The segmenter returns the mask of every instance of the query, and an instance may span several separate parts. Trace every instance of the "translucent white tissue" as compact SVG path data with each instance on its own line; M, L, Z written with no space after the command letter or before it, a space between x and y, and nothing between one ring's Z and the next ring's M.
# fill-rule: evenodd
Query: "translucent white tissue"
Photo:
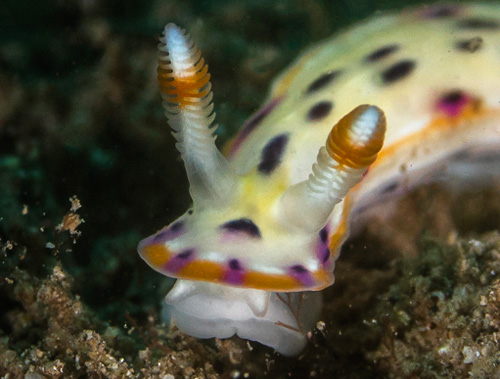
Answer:
M198 338L227 338L236 334L242 338L258 342L271 347L285 356L291 356L299 354L307 342L306 335L307 331L311 330L318 319L322 303L321 292L279 293L251 289L237 288L205 282L179 280L166 298L167 306L165 310L165 316L170 318L182 332Z

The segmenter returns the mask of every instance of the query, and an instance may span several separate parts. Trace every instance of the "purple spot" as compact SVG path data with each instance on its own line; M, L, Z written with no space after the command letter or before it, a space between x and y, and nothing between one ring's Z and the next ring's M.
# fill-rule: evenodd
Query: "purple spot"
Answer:
M175 273L179 271L190 262L194 260L195 256L195 252L194 249L188 249L178 254L172 258L164 265L164 269L169 272Z
M310 108L307 114L307 119L310 121L319 121L323 119L328 116L330 112L333 107L333 103L330 101L322 101L315 104L315 105Z
M184 260L188 259L192 255L194 251L191 249L192 250L187 250L178 254L176 257L179 259Z
M245 273L243 268L240 262L236 259L231 259L228 263L228 268L224 275L223 280L228 283L230 284L237 285L243 283L244 275Z
M166 229L165 241L166 240L172 240L176 238L185 233L185 224L184 222L179 220L169 225Z
M304 266L300 265L294 265L289 268L288 273L289 275L293 277L304 285L304 286L309 287L313 285L314 281L312 276L310 272Z
M228 153L229 157L233 156L238 150L243 142L257 126L261 124L265 117L283 100L283 96L275 99L266 104L250 117L245 123L238 134L235 138L232 144Z
M320 262L324 264L329 260L330 256L330 250L328 246L328 226L325 226L325 227L321 229L319 233L319 237L320 237L316 247L316 256Z
M324 228L320 230L319 234L321 242L326 243L328 235L328 232L326 228Z
M423 18L434 19L438 19L451 17L456 15L459 9L458 5L446 4L440 4L442 5L437 5L426 8L422 14Z
M145 246L163 244L168 240L172 238L170 238L171 233L168 228L169 227L165 227L156 233L142 240L139 245L139 249L141 249L145 247Z
M226 231L233 232L240 232L245 233L252 237L257 238L261 238L260 230L253 221L247 218L243 218L239 219L233 220L227 222L220 227Z
M291 266L291 270L299 274L303 274L309 271L303 266L301 265L293 265L295 266Z
M177 221L170 226L170 230L173 232L177 232L183 229L184 225L185 224L181 221Z
M168 230L162 230L153 236L152 241L153 244L157 244L165 241L167 237L168 233Z
M262 173L267 175L271 173L279 164L288 142L288 134L285 133L274 137L266 144L262 151L261 156L261 160L258 166L258 171Z
M185 232L185 226L183 221L177 221L172 224L164 228L157 233L150 237L150 244L160 244L173 239L177 238Z
M443 95L440 99L438 103L438 109L444 112L450 117L455 117L460 114L464 107L468 102L468 98L462 91L458 90L453 90Z
M319 257L321 258L321 262L324 264L328 261L331 255L331 252L329 248L327 246L323 251L323 255Z

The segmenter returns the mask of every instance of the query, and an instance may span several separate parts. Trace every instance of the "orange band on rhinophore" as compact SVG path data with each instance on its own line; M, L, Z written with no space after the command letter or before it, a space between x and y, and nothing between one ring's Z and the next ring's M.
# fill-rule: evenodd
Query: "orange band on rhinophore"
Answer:
M369 166L377 158L377 154L382 147L384 139L385 129L385 118L382 112L371 139L363 144L353 139L352 129L361 115L371 106L367 105L361 105L342 118L335 126L329 134L326 145L327 151L331 158L338 162L342 166L346 166L357 169Z
M210 75L208 72L208 65L205 63L204 58L199 59L201 53L195 45L191 48L196 51L196 58L193 58L199 60L194 67L188 71L185 71L183 76L176 76L170 67L166 66L166 62L162 59L166 56L160 56L157 72L160 90L165 95L164 100L174 105L178 105L182 108L188 105L194 104L200 99L206 96L210 91L210 86L207 86L210 80Z

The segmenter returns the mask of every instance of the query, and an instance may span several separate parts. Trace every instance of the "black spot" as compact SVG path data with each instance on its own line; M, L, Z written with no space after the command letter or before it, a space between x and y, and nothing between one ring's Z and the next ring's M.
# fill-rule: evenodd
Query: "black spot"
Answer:
M303 266L301 265L293 265L295 266L291 266L290 268L297 273L305 273L309 271Z
M186 212L190 215L194 214L193 213L193 211L194 210L190 209Z
M386 195L396 190L399 186L399 182L396 181L388 184L382 188L382 189L380 192L381 195Z
M228 263L228 267L232 270L242 270L242 267L240 263L237 259L231 259Z
M176 258L182 259L183 260L187 259L193 254L194 250L192 249L181 252L182 253L177 254Z
M316 103L313 107L312 106L308 112L307 116L308 120L313 121L318 121L326 117L330 112L333 107L333 106L332 102L328 101L323 101Z
M459 90L453 90L443 95L440 100L441 103L449 104L451 105L456 104L460 102L464 99L464 95L465 96L463 92Z
M229 221L222 225L221 228L231 232L242 232L254 237L260 238L261 236L259 228L249 219L245 218Z
M330 250L327 246L323 251L323 253L321 257L321 263L323 263L327 262L330 257L331 253L330 254Z
M475 30L494 30L500 28L500 24L499 20L491 18L477 18L473 17L458 21L457 25L460 29Z
M425 15L429 18L446 18L454 16L457 12L458 8L456 5L448 5L445 4L441 5L437 5L432 7L426 11Z
M281 161L281 159L288 142L288 134L281 134L274 137L266 144L261 153L261 160L258 166L258 171L264 174L269 174L278 166Z
M170 229L172 232L176 232L182 229L184 225L185 224L181 221L178 221L171 225Z
M324 228L320 230L319 235L322 242L325 243L327 241L328 233L326 229L327 228Z
M464 149L454 153L448 158L446 159L450 162L461 161L467 161L471 160L471 154L469 150L465 149Z
M498 152L496 151L488 151L484 152L474 152L473 154L472 161L473 163L484 164L489 163L487 164L493 165L497 164L497 166L499 161L500 163L500 156Z
M391 44L391 45L384 46L374 51L365 57L365 61L368 62L375 62L380 60L390 55L398 50L399 50L399 45L395 44Z
M411 60L403 60L391 66L381 73L381 77L384 84L389 84L404 78L410 74L414 70L416 65L415 61Z
M480 37L472 37L474 38L459 41L455 44L455 48L458 50L473 53L477 51L482 47L483 43L483 39Z
M318 91L319 90L327 86L328 85L335 79L340 75L341 71L339 70L334 70L336 71L331 71L324 74L319 77L312 82L308 87L306 91L307 94Z

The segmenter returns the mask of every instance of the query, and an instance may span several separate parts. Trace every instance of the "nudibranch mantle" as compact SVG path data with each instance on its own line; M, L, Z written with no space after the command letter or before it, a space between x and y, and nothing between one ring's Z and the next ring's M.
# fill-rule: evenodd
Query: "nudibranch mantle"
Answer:
M335 260L350 228L360 221L364 210L395 195L402 182L406 188L452 176L466 179L478 172L498 174L500 164L500 6L491 4L441 4L377 17L312 48L275 82L266 105L251 118L227 147L225 157L216 147L210 74L198 48L184 31L172 24L168 24L160 41L158 76L165 111L187 171L193 207L177 220L141 242L138 249L142 258L158 272L179 279L166 298L169 315L182 331L201 338L239 336L266 344L286 355L298 354L306 343L306 331L313 327L321 308L321 289L332 284Z

